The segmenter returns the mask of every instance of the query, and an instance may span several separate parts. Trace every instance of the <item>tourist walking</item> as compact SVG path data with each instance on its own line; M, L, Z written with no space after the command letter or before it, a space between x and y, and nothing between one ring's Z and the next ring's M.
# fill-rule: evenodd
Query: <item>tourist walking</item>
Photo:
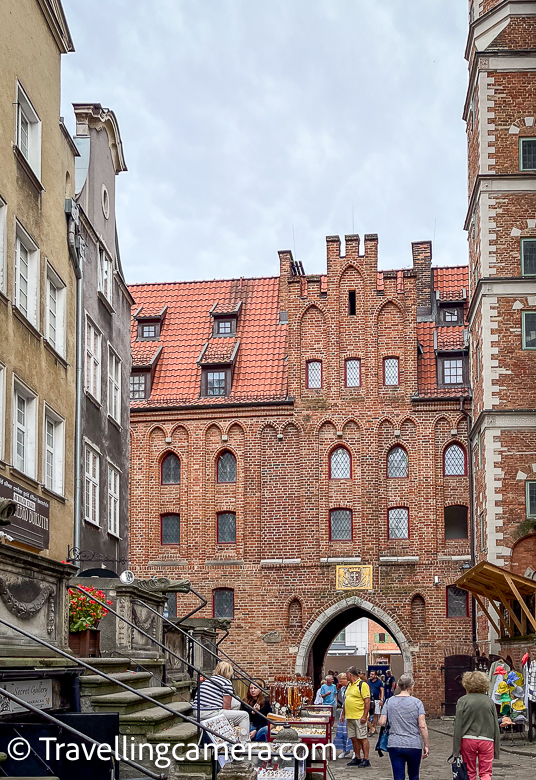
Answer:
M488 676L481 671L465 672L462 678L462 684L467 693L457 701L454 727L453 750L453 756L457 757L461 754L463 760L467 766L469 780L477 780L477 761L480 780L490 780L492 775L492 766L494 758L498 759L500 754L500 733L496 708L492 700L488 694L489 682Z
M398 694L389 698L385 704L379 721L381 728L389 723L388 749L394 780L405 780L406 766L409 780L418 780L421 760L429 755L429 740L424 707L421 701L413 696L414 680L409 674L403 674L398 681Z
M386 672L384 686L385 696L385 700L391 697L394 693L396 689L396 680L389 668Z
M250 728L249 715L240 709L232 709L232 700L234 696L234 692L231 680L234 671L232 665L220 660L210 678L204 680L201 684L192 703L194 713L196 713L198 699L199 703L201 721L219 715L223 715L234 725L240 727L241 736L248 741Z
M259 715L267 716L272 710L269 700L264 695L261 689L254 683L250 683L245 702L255 711L250 713L250 737L251 741L266 742L268 734L268 726L265 720ZM244 704L241 708L245 709Z
M381 715L384 699L384 686L376 671L371 669L368 684L371 696L371 714L373 715L372 724L370 730L370 734L373 735L376 733L376 728L379 716Z
M360 679L361 671L353 666L348 668L347 673L348 683L340 719L341 724L346 722L348 736L351 739L355 754L354 759L348 763L348 766L358 766L362 768L370 767L369 754L368 727L367 723L370 709L370 691L367 683ZM361 760L361 753L364 754Z
M334 720L336 717L337 695L337 686L335 685L333 676L328 673L325 684L321 686L320 695L325 705L330 705L332 708Z
M322 687L326 685L326 680L322 678L321 682L321 686L316 692L316 693L314 701L314 705L321 705L324 703L323 699L321 695L321 691Z

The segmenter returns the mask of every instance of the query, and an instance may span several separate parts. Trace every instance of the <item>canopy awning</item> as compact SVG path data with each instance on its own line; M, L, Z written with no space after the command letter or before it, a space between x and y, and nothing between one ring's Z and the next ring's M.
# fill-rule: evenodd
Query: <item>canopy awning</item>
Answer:
M457 587L466 590L473 595L489 621L496 631L499 637L506 637L511 638L517 635L523 636L536 632L536 608L535 603L527 603L527 599L536 593L536 581L513 573L503 568L484 561L463 574L456 582ZM489 610L484 603L484 599L488 600L489 605L496 614L498 618L492 618ZM516 611L515 604L520 605ZM517 627L519 634L515 634Z

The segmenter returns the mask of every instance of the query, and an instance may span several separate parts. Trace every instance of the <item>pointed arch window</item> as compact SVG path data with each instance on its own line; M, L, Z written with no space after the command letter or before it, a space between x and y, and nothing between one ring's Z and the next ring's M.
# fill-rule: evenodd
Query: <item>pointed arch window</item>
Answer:
M389 451L387 459L387 478L404 478L408 477L408 457L406 451L400 446L395 446Z
M217 479L218 483L235 483L236 481L237 469L236 458L230 451L226 451L218 457L217 468Z
M161 473L161 484L180 484L180 460L175 453L168 453L164 458L162 462Z
M447 447L444 453L444 476L465 475L466 473L466 461L464 449L458 444L452 444Z
M349 452L344 446L339 446L331 452L330 459L330 479L351 479L351 457Z

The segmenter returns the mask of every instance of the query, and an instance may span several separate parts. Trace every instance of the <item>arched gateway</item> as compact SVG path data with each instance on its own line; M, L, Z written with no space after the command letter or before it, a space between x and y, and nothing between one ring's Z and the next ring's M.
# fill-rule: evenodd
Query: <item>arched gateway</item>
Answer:
M328 648L336 635L352 622L363 617L367 617L382 625L396 641L400 648L404 664L404 672L413 673L413 661L409 643L398 625L390 616L377 606L357 596L352 596L336 602L320 613L307 629L300 643L295 664L295 673L302 675L308 674L314 676L316 685L324 659Z

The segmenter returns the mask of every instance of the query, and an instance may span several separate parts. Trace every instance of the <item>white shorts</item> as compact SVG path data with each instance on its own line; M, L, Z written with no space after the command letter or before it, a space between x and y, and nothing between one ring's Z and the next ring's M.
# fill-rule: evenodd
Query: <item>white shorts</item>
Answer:
M381 715L382 711L382 708L380 700L374 700L374 706L373 713L376 715Z

